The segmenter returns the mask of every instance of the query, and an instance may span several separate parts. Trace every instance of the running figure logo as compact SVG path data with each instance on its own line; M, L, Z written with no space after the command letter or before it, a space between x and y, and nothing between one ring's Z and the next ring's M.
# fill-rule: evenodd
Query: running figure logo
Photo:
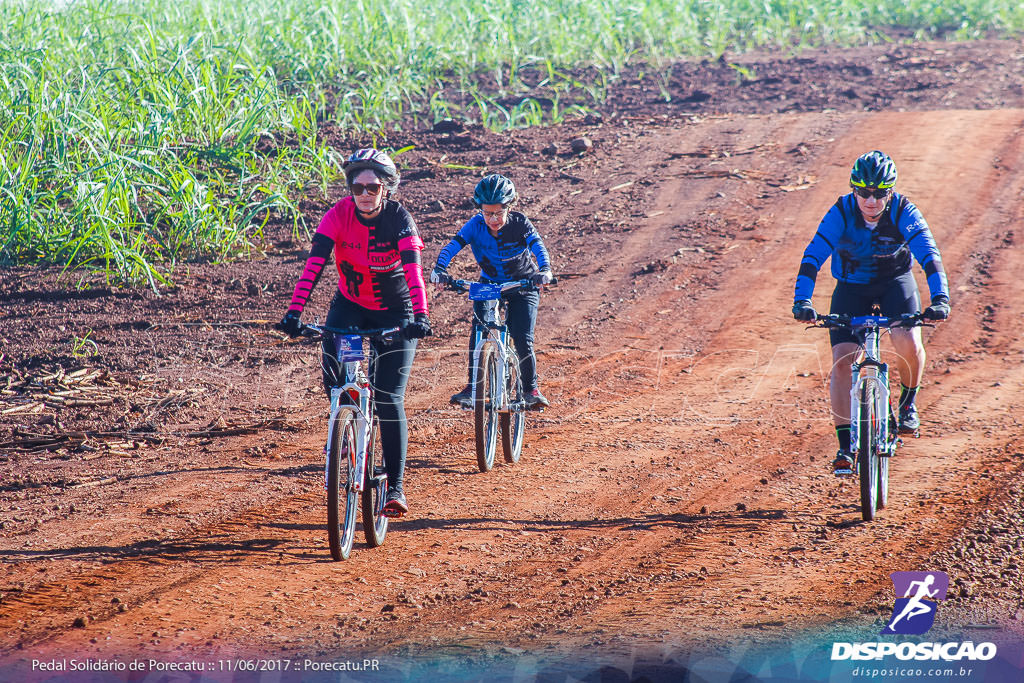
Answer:
M938 601L945 600L950 578L945 573L936 571L934 572L895 572L891 574L897 596L893 610L893 617L880 634L893 634L914 635L923 634L933 626Z

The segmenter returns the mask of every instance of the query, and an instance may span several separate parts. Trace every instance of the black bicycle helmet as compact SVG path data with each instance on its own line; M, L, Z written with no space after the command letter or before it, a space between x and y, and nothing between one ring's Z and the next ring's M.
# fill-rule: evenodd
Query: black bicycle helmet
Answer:
M373 171L386 190L393 191L398 187L400 180L400 175L395 164L387 154L374 148L364 148L356 151L344 162L342 167L348 184L352 183L354 178L360 171L368 169Z
M850 181L851 185L857 187L872 187L880 189L888 189L895 185L897 178L897 172L895 164L889 156L880 151L876 150L859 157L853 165Z
M489 174L479 181L474 190L473 200L478 207L485 204L491 205L495 204L510 205L517 197L515 186L511 180L499 174Z

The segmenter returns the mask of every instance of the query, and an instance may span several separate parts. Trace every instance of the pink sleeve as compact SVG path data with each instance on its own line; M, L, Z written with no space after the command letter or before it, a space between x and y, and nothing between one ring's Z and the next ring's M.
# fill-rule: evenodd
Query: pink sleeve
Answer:
M428 308L426 296L426 289L419 257L424 245L422 241L418 235L414 234L408 237L401 238L398 243L405 276L409 289L414 315L428 315Z
M293 294L288 310L302 312L307 302L311 292L322 272L326 259L320 256L310 255L307 261L303 272L294 289Z
M335 236L338 230L337 213L333 207L324 216L312 240L312 246L303 272L294 288L293 295L288 310L302 312L307 303L312 290L322 274L323 269L335 245Z

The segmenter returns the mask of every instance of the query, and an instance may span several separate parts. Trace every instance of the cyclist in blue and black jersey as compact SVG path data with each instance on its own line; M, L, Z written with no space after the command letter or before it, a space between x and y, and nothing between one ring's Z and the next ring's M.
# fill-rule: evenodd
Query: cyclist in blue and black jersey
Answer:
M824 217L804 253L795 287L793 314L798 321L814 321L817 315L811 301L818 271L831 256L831 273L837 281L829 312L854 316L869 315L873 305L878 305L883 316L892 317L920 312L919 292L911 272L911 257L917 260L926 273L932 303L922 313L929 320L945 320L951 312L946 276L935 240L921 212L903 195L893 190L898 175L893 159L878 150L860 156L852 167L850 182L852 192L839 198ZM840 447L832 467L837 475L852 474L853 459L850 450L850 406L851 364L858 350L856 340L848 330L831 329L829 335L834 354L829 393ZM899 406L899 432L916 433L921 425L915 401L924 369L925 353L919 328L896 328L890 333L897 355L895 364L901 383Z
M495 283L529 279L539 286L552 282L552 273L548 253L536 229L523 213L510 210L518 197L512 180L497 174L491 174L478 181L472 199L480 211L466 223L440 253L430 278L433 283L441 283L447 275L447 268L455 255L468 245L481 269L481 281ZM506 295L508 302L507 324L520 360L520 373L528 407L548 406L549 402L539 390L534 349L534 331L540 292L517 290ZM451 403L471 407L472 391L468 382L466 387L451 397ZM475 315L482 319L485 313L485 302L478 301L473 303ZM470 347L470 366L473 351ZM536 258L537 264L531 258L531 253ZM472 333L469 341L472 348Z

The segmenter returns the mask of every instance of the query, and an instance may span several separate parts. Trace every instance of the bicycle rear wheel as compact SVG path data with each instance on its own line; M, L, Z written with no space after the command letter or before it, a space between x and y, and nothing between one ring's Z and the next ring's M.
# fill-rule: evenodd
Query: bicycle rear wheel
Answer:
M879 479L879 462L875 402L875 388L871 382L867 382L862 386L858 402L858 462L860 485L862 519L866 521L873 521L878 505Z
M487 342L480 351L476 377L476 392L474 418L477 461L480 472L486 472L493 468L497 440L498 414L493 400L498 390L497 361L493 344Z
M523 403L522 381L520 375L519 359L515 352L510 349L508 353L505 389L509 411L500 414L500 428L504 458L507 463L515 463L520 460L525 432L525 415Z
M371 547L378 547L383 544L388 527L388 517L382 514L387 488L387 478L380 443L379 417L374 416L367 448L365 486L361 498L363 529L367 544Z
M335 561L345 560L349 557L353 545L357 511L357 494L353 487L356 474L353 463L356 446L355 433L356 418L353 409L342 408L332 420L331 439L328 449L327 476L327 498L328 536L331 554Z

